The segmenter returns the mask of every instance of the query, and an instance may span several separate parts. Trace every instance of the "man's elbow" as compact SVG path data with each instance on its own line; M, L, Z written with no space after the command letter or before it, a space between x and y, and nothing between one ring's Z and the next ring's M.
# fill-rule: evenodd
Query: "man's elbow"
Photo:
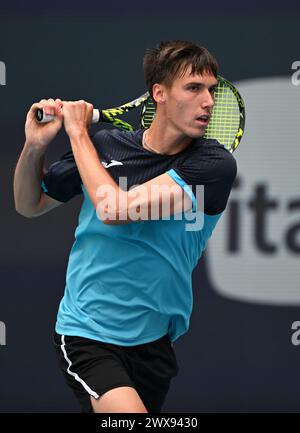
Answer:
M32 208L28 207L20 206L17 204L15 204L15 209L18 214L26 218L31 218L29 219L35 218L43 214L45 211L46 210L42 209L40 205L36 207Z
M17 206L15 206L15 209L18 214L26 218L34 218L38 216L35 212L30 211L22 209L21 209Z
M128 213L121 213L114 209L104 209L104 210L97 206L96 210L97 216L99 220L101 220L103 224L108 225L122 225L130 223L132 221L129 217Z
M128 223L131 221L117 220L103 220L105 221L101 221L106 225L123 225Z
M116 216L110 215L111 216L107 216L104 218L100 218L102 222L106 225L122 225L127 224L133 221L128 218L124 219L117 218Z

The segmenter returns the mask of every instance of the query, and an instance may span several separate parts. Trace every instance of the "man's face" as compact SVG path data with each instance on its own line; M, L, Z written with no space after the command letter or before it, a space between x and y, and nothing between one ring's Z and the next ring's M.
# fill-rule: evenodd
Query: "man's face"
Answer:
M214 75L205 73L201 75L190 75L190 69L188 69L184 75L175 79L170 89L165 87L165 114L169 122L177 131L186 136L193 138L197 138L203 136L209 122L214 103L214 91L218 83Z

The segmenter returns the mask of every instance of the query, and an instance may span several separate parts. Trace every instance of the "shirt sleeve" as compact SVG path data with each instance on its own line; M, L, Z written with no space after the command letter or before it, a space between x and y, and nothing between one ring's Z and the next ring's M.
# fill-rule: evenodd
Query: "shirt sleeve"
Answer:
M76 165L72 150L63 155L60 159L52 164L49 168L47 172L43 177L41 184L41 186L44 192L51 197L61 202L67 202L76 195L82 193L82 181Z
M193 210L197 209L199 204L197 195L197 185L204 185L204 212L209 215L216 215L224 211L226 207L230 192L237 173L237 168L236 161L231 153L222 146L218 144L218 146L211 146L211 149L201 152L201 150L191 153L189 157L182 163L167 172L178 184L180 184L189 195L193 203Z
M41 183L41 187L46 194L55 199L61 202L66 202L73 198L73 197L82 193L82 182L75 160L72 150L62 155L60 159L52 164L45 175L44 175ZM90 138L94 142L94 138L98 131L91 131L90 129L88 133Z

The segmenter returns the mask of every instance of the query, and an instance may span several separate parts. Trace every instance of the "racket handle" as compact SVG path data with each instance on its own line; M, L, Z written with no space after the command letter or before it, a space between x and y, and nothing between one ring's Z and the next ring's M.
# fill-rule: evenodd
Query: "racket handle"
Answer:
M40 123L47 123L54 120L55 116L51 115L48 115L44 113L43 109L37 109L36 114L36 120ZM100 118L100 111L97 109L93 109L92 123L98 123Z

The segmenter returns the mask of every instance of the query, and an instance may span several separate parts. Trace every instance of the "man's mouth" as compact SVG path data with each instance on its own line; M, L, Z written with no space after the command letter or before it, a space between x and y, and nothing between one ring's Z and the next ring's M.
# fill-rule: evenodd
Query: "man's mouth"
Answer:
M208 124L210 119L210 115L202 115L196 118L196 120L197 122L203 124L201 125L206 125Z

